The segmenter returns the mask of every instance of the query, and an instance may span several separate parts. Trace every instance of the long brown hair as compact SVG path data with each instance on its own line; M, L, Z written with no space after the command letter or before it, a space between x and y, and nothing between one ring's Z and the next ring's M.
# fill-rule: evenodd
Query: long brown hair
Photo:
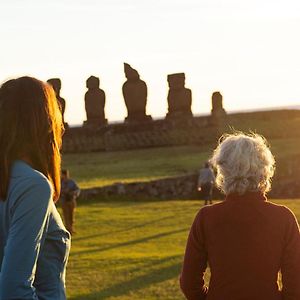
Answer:
M10 177L10 172L13 161L17 159L21 159L25 157L29 160L32 167L45 175L49 180L53 187L54 194L53 199L57 202L60 192L60 171L61 159L60 150L62 142L62 135L63 127L62 118L53 89L50 85L31 77L20 77L20 78L7 81L0 88L0 197L3 201L6 199Z

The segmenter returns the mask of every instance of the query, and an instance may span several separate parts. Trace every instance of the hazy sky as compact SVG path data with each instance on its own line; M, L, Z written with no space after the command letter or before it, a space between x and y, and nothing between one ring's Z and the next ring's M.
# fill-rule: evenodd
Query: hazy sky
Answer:
M256 108L300 104L300 0L124 0L0 0L0 81L27 74L45 80L51 77L60 77L63 84L61 94L67 101L65 120L71 124L79 124L86 118L84 108L85 81L91 74L100 77L101 85L107 95L106 115L109 121L122 120L127 115L121 89L125 78L123 71L123 62L127 62L139 71L141 78L148 84L148 96L147 113L155 117L165 116L167 109L167 74L178 72L186 72L186 87L191 88L193 93L193 110L195 114L210 112L212 92L219 90L223 94L224 106L227 111Z

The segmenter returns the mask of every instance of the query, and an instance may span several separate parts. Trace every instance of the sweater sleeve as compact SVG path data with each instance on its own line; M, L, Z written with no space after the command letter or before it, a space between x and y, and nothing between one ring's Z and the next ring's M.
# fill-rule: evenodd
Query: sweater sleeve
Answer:
M204 274L207 267L207 252L205 248L203 229L203 218L202 214L203 210L200 210L193 223L188 237L181 276L180 277L180 283L181 289L185 296L189 300L200 300L205 299L208 290L204 283Z
M49 216L49 205L52 198L52 194L50 186L46 179L31 179L30 184L27 183L26 187L20 191L11 209L11 219L5 248L0 277L0 299L10 300L11 299L21 299L25 300L30 299L38 299L33 285L37 264L38 257L40 249L45 237L45 233Z
M285 239L285 246L283 251L282 264L281 268L283 288L282 292L283 296L283 300L296 300L300 299L300 238L299 227L296 219L293 213L289 210L288 222Z

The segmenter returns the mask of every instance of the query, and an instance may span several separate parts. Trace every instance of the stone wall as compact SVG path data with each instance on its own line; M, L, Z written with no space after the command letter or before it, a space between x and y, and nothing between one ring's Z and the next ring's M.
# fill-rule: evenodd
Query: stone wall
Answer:
M176 199L201 199L201 195L197 191L197 186L198 174L197 172L186 175L156 180L147 182L125 183L116 183L112 185L96 188L86 189L81 192L81 200L87 200L96 198L100 200L113 198L124 197L127 199L137 200L150 199L171 200ZM291 162L288 167L290 175L285 175L280 171L275 176L271 191L268 196L270 198L300 198L300 165L296 165ZM223 199L224 197L219 190L214 189L213 194L213 199Z
M105 142L104 138L105 130L103 129L92 129L79 127L77 128L71 128L67 129L63 137L63 153L77 153L90 152L105 151Z
M112 185L98 188L94 188L82 190L81 197L84 200L96 198L99 199L107 199L111 197L124 197L137 200L142 199L180 199L191 199L196 197L197 177L197 173L181 176L168 178L150 181L149 182L123 183L116 183Z

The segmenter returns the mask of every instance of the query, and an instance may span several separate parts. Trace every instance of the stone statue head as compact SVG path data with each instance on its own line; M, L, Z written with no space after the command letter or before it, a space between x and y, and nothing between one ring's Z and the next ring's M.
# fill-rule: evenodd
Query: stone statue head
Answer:
M124 70L126 78L130 80L131 79L139 79L139 73L128 64L126 63L124 63Z
M215 102L222 102L222 98L223 98L221 93L218 91L217 91L213 93L212 96L212 100Z
M86 81L86 87L89 89L98 89L100 84L100 80L99 78L94 76L90 76Z
M169 74L167 78L170 89L177 89L184 88L185 84L185 74L183 73L176 73L174 74Z
M52 79L48 79L47 82L48 83L52 86L54 90L56 95L59 95L60 94L61 86L61 80L58 78L50 78Z
M212 110L216 111L220 111L223 110L223 98L222 94L218 91L217 91L212 94Z

